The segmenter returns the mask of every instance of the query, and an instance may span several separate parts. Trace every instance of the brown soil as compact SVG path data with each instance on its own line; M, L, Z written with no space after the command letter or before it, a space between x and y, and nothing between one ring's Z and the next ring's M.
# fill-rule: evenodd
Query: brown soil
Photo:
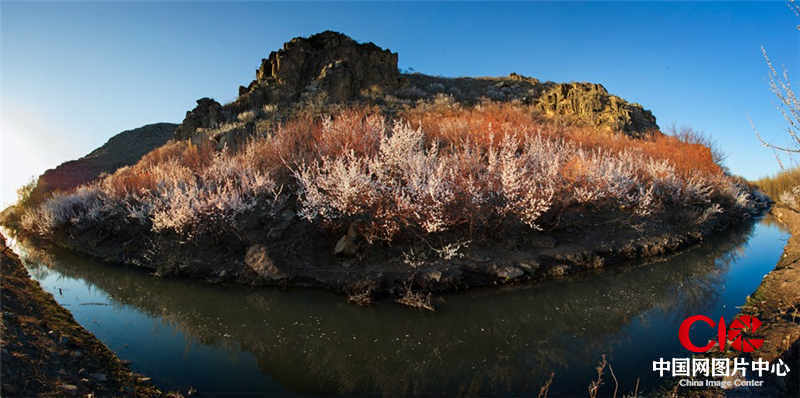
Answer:
M454 292L477 287L522 283L562 277L624 263L646 261L673 253L704 240L714 234L751 221L740 215L727 215L702 224L687 220L642 219L634 223L614 209L600 209L593 212L577 211L561 215L564 228L540 232L511 227L490 236L474 237L467 245L461 235L410 238L392 245L376 244L354 241L355 255L334 254L344 231L331 232L296 217L291 211L285 219L272 219L255 214L247 219L254 222L238 234L202 237L187 241L174 236L158 235L131 225L123 219L109 220L102 225L89 228L72 226L60 232L49 241L70 250L99 259L107 263L132 265L158 275L200 278L213 283L319 287L350 296L352 301L363 303L382 298L401 300L418 294Z
M146 377L133 372L111 351L94 336L76 322L70 313L56 302L52 295L42 290L38 283L32 280L17 256L6 247L4 237L0 234L0 248L4 249L0 257L0 264L2 272L2 317L0 324L2 353L0 357L2 368L1 396L6 397L56 397L71 396L94 397L158 397L167 396L152 385Z
M778 221L791 231L791 236L775 269L765 276L760 286L748 299L741 313L755 316L764 323L757 331L765 340L763 346L752 355L773 362L781 359L788 364L791 370L788 376L773 380L783 387L789 396L798 396L800 392L800 212L779 205L773 208L771 212Z

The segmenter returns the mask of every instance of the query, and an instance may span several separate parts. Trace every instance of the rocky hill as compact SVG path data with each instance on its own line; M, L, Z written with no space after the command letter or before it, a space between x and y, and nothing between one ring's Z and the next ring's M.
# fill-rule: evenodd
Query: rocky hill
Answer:
M174 138L146 160L72 193L52 198L44 205L27 209L20 215L19 229L64 247L111 263L135 265L162 276L190 276L211 281L266 285L325 287L348 295L357 303L386 295L410 306L431 309L430 293L559 277L676 251L759 215L769 203L749 184L724 172L708 147L691 137L661 135L651 112L613 95L599 84L545 82L516 74L498 78L446 78L398 72L396 54L370 43L361 44L339 33L327 32L293 40L261 61L253 81L240 89L238 99L225 105L203 97L175 130ZM174 126L166 125L148 146L141 135L123 134L87 157L44 175L42 187L67 186L133 161L160 142L167 141Z
M155 123L122 132L112 137L103 145L82 158L63 163L55 168L48 170L40 176L32 196L37 197L56 190L68 190L92 180L102 173L111 173L121 167L134 164L145 154L153 149L163 145L172 138L177 125L170 123Z
M131 165L151 150L162 145L171 138L184 139L227 125L225 132L211 137L223 143L249 136L258 130L260 124L284 120L301 111L315 110L321 112L343 104L377 105L389 114L422 101L433 101L444 96L458 104L473 105L484 99L505 102L515 102L531 106L543 117L596 127L601 130L620 131L637 138L658 129L655 118L649 110L611 94L600 84L578 82L564 83L542 82L537 79L513 73L505 77L454 78L402 73L398 70L398 54L371 43L360 43L341 33L326 31L306 38L294 38L262 60L252 81L246 86L240 86L238 98L225 106L210 98L199 98L196 108L187 112L182 124L158 123L123 132L112 138L104 145L81 159L67 162L47 171L39 178L35 196L58 190L67 190L92 180L104 172L110 173L123 166Z
M505 77L483 78L446 78L415 73L411 74L400 73L398 69L398 54L369 43L359 43L341 33L327 31L304 38L295 38L261 61L254 80L246 86L239 86L239 97L230 104L222 105L210 98L200 99L196 108L188 112L184 121L176 130L176 138L183 139L190 137L200 129L210 129L226 123L242 122L243 127L232 133L245 135L256 129L253 120L288 117L296 111L313 107L322 109L333 104L354 103L377 105L390 114L402 107L446 96L461 104L471 105L485 99L531 105L547 118L558 118L571 123L587 125L610 131L621 131L632 136L641 136L658 128L655 118L649 110L611 94L600 84L571 82L567 83L541 82L537 79L513 73ZM251 112L247 117L239 116Z

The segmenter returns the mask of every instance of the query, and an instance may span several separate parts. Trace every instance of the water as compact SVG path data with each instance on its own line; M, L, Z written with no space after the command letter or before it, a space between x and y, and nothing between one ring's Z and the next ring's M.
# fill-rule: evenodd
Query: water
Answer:
M677 341L678 324L689 315L700 314L731 320L745 300L778 261L788 234L773 224L762 222L724 235L667 260L646 265L626 266L564 280L503 289L482 290L439 298L437 313L415 311L387 301L367 308L347 304L344 298L323 291L214 286L198 281L158 279L133 269L100 264L64 251L24 242L15 245L34 278L74 315L75 319L124 359L131 360L133 369L149 376L162 389L183 389L193 386L209 396L254 392L253 396L298 396L333 392L357 395L445 394L535 395L551 372L556 373L550 396L584 395L602 354L606 354L620 383L620 391L630 393L638 377L641 391L656 389L661 379L650 370L654 359L689 356ZM704 341L699 333L693 339Z

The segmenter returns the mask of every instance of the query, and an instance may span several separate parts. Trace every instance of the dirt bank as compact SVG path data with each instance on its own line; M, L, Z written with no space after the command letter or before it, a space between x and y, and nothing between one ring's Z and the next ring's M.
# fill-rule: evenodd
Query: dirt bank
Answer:
M152 385L147 377L134 373L112 352L94 336L76 322L68 311L62 307L30 277L17 256L6 248L4 236L0 235L0 248L4 249L0 257L2 269L2 319L0 323L2 350L2 397L60 397L64 396L129 397L158 397L167 396Z
M727 213L708 221L643 219L633 222L617 209L603 207L592 212L578 211L561 213L562 228L548 231L532 231L528 228L510 226L498 232L465 240L464 235L416 237L388 244L373 244L340 238L345 231L331 232L297 217L296 212L289 209L268 223L249 226L240 233L196 238L190 241L137 228L124 219L112 220L91 228L68 226L52 237L51 242L75 252L94 257L108 263L131 265L158 275L199 278L214 283L236 283L257 286L267 285L320 287L344 294L361 303L381 298L397 299L405 304L423 304L428 294L462 291L470 288L545 280L633 261L642 261L672 253L702 241L715 233L752 221L749 214ZM352 245L354 253L348 255L347 251ZM264 219L255 213L253 220Z
M746 301L741 313L755 316L764 323L756 332L764 338L764 345L753 354L771 362L781 359L788 364L792 371L785 378L775 378L774 382L787 390L787 396L797 396L800 392L800 213L784 206L778 205L771 210L772 215L791 232L791 236L775 269L765 276L760 286Z

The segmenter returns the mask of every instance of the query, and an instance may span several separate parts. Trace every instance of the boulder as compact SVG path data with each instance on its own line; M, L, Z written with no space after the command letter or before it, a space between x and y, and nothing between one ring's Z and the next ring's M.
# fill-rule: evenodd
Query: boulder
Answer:
M247 266L262 278L273 280L281 279L286 277L274 264L269 255L267 248L261 244L256 244L249 247L245 255L244 261Z
M520 277L526 274L522 270L516 267L512 266L501 266L497 267L495 273L497 277L503 280L512 280Z
M354 222L349 226L347 234L341 237L337 243L334 249L334 254L341 255L352 256L356 254L359 248L358 241L359 235L357 229L357 223Z
M179 140L190 138L198 128L210 128L217 127L220 123L224 121L223 116L223 108L221 104L210 98L205 97L197 100L197 106L193 109L187 112L183 121L175 130L175 138Z

